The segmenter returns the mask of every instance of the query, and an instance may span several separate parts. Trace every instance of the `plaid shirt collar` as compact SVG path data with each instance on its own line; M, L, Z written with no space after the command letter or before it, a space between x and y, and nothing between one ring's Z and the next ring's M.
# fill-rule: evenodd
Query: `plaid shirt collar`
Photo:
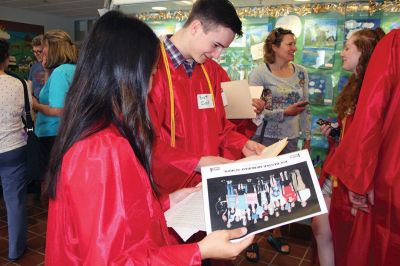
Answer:
M174 67L176 70L182 63L184 66L187 74L191 77L191 75L196 64L196 63L193 59L193 63L187 61L182 54L171 41L170 38L173 35L168 35L164 37L164 40L165 48L170 57Z

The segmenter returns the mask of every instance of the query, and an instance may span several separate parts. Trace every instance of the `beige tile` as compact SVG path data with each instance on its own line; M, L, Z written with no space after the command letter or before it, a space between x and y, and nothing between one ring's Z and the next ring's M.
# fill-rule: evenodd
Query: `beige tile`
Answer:
M300 264L301 260L301 259L294 257L293 257L289 255L284 255L278 254L271 263L280 266L296 266Z

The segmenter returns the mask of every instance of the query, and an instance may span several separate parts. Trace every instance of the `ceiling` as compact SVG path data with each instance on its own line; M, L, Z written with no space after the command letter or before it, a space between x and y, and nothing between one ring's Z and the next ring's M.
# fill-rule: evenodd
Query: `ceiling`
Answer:
M105 0L0 0L0 6L21 9L44 13L52 15L75 18L94 17L98 15L97 9L100 9L104 7ZM169 11L178 10L186 10L190 9L190 5L185 4L180 1L163 1L161 2L153 1L148 3L134 4L121 6L121 8L124 12L131 13L151 12L152 11L151 7L156 6L162 6L167 7ZM287 4L302 4L302 2L297 2L293 0L232 0L233 4L237 7L259 6ZM311 0L310 3L323 2L349 2L345 0Z

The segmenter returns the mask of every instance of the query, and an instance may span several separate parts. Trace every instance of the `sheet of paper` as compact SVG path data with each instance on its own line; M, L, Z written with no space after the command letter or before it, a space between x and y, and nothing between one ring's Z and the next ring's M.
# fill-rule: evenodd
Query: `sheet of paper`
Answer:
M199 231L205 231L205 220L204 215L203 196L202 191L198 191L189 195L189 196L168 210L164 214L167 222L167 226L173 228L180 236L184 241L190 237L190 236Z
M237 162L241 162L252 161L267 158L271 158L279 155L281 152L286 146L288 142L287 138L285 138L267 147L263 150L261 155L255 155L247 157L244 158L236 161Z
M262 94L263 88L263 86L249 86L251 97L252 98L260 99Z
M222 82L221 85L227 100L227 106L225 106L226 117L229 119L251 119L256 117L256 113L254 112L254 108L252 105L252 98L250 92L249 86L247 80L241 80L237 81Z

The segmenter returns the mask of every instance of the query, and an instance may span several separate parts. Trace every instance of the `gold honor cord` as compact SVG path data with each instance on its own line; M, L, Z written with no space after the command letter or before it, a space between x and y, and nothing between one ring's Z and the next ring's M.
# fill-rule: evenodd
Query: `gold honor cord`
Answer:
M345 116L342 121L342 129L340 133L340 137L339 140L341 141L344 135L344 133L346 122L347 117ZM338 185L338 178L336 176L332 176L332 181L333 187L337 187Z
M167 75L168 83L170 95L170 115L171 119L170 123L171 133L171 139L170 143L171 147L175 147L175 126L174 107L174 99L172 81L171 74L169 66L168 58L167 57L166 52L163 41L161 41L161 50L165 67L165 68Z
M174 106L174 98L172 80L168 59L163 41L161 41L161 51L167 75L169 91L170 93L170 115L171 119L170 123L171 133L171 139L170 143L171 147L175 147L175 127ZM200 64L207 81L212 99L214 106L214 110L216 111L215 101L213 92L210 80L207 72L203 64Z

